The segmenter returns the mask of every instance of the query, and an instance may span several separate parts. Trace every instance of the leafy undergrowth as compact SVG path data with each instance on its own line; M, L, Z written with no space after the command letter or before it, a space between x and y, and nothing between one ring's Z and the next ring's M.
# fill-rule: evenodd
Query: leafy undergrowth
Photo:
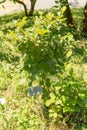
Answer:
M72 13L73 15L74 13L73 17L75 21L76 27L77 25L78 31L82 32L81 31L82 27L83 13L83 8L73 8L71 9Z
M87 41L83 39L82 41L75 41L73 36L66 27L65 22L60 11L58 10L54 10L40 11L34 16L28 19L22 15L17 14L0 17L1 22L0 27L1 31L0 32L0 100L0 116L0 130L39 130L37 129L44 130L85 130L87 127L87 76ZM41 85L43 89L43 93L35 96L30 97L28 94L28 88L34 85L34 86ZM59 14L55 13L59 11Z

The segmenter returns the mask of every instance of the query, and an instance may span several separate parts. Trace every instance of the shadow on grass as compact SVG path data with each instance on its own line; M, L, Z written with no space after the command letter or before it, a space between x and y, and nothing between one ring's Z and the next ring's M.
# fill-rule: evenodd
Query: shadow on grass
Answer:
M24 15L24 13L22 12L19 12L15 13L9 14L2 16L0 16L0 24L3 24L1 25L14 21L12 20L17 20L22 18Z
M17 62L21 59L17 56L15 56L11 54L10 55L5 53L0 52L0 61L2 62L3 61L7 61L5 62L12 63Z

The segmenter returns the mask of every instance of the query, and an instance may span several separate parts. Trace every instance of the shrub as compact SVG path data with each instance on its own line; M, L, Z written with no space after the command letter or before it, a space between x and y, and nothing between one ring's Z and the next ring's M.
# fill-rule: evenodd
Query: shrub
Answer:
M42 85L43 89L43 93L42 98L44 103L43 104L45 107L47 111L48 117L49 120L55 122L59 120L57 119L62 119L68 115L69 115L67 121L66 119L66 123L71 117L71 115L80 113L87 109L87 105L86 101L87 101L86 87L87 87L84 81L79 74L79 77L76 77L74 70L72 66L73 64L71 58L73 55L73 50L75 42L73 36L69 31L65 23L65 20L62 15L61 11L55 9L47 13L41 12L40 11L40 16L35 16L31 27L27 28L26 27L27 22L27 18L25 17L20 21L17 23L17 27L14 32L10 31L9 36L10 36L8 40L14 40L19 49L22 53L23 54L24 68L28 73L29 75L29 86L31 87L32 85L35 81Z

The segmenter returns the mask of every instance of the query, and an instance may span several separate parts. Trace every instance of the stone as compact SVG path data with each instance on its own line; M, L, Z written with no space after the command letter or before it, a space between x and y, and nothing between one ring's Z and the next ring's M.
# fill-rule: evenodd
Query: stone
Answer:
M28 92L30 96L34 96L38 94L41 94L42 92L42 87L40 86L33 87L33 86L30 88L29 88Z

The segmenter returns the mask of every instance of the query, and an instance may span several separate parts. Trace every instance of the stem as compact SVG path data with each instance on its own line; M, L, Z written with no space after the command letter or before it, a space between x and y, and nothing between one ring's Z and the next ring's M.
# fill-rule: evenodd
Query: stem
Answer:
M28 16L29 16L28 11L27 13L27 8L25 3L19 0L15 0L16 2L22 5L23 5L25 11L25 15Z

